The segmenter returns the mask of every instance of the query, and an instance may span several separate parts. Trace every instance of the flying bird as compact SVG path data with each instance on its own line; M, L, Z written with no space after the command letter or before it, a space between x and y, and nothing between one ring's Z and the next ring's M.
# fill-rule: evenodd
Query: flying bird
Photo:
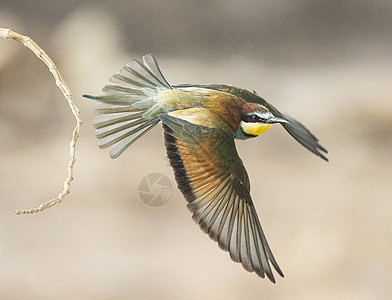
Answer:
M317 138L299 122L288 115L281 112L255 92L233 86L220 84L188 84L170 85L162 74L156 58L151 54L147 54L140 60L134 60L110 78L111 83L103 88L104 95L98 96L82 95L99 102L96 108L98 115L93 123L95 127L100 149L110 147L109 153L112 158L116 158L132 144L161 121L163 126L165 145L178 187L186 200L193 219L210 238L217 242L221 249L228 251L232 260L241 263L246 270L252 272L263 278L267 276L275 284L271 264L279 275L284 276L266 240L250 194L250 182L245 168L236 150L234 139L244 140L256 137L267 131L274 124L281 124L288 133L307 149L324 160L329 160L325 157L327 150L320 145Z

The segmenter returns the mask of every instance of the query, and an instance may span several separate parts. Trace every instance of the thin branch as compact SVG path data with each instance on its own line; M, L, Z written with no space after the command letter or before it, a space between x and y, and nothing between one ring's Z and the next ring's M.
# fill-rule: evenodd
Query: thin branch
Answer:
M70 192L70 185L73 178L73 167L75 163L75 148L79 135L80 127L82 123L80 116L79 110L72 100L71 92L66 85L53 61L49 57L30 37L22 35L11 30L10 29L0 28L0 37L15 40L21 43L35 53L37 57L45 63L55 80L57 86L61 91L66 99L71 110L76 120L76 125L73 131L72 138L69 147L70 149L67 168L68 173L64 183L63 189L59 195L47 202L42 204L38 207L27 210L15 210L16 215L37 213L53 206L63 201L63 200Z

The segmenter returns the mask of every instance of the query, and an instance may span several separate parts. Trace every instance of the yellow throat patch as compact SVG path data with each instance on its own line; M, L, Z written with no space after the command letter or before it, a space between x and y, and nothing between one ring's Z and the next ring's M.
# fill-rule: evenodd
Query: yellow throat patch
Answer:
M240 125L245 133L249 135L258 136L262 134L271 128L272 124L256 123L250 123L241 121L241 123Z

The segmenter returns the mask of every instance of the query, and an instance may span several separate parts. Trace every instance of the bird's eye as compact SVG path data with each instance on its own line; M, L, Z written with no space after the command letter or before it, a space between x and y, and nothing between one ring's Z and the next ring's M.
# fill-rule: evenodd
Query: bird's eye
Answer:
M261 118L260 117L256 115L252 115L251 117L252 121L253 121L257 122L261 120Z
M253 115L245 115L240 118L245 122L259 122L263 121L263 118L262 118L255 114L251 114Z

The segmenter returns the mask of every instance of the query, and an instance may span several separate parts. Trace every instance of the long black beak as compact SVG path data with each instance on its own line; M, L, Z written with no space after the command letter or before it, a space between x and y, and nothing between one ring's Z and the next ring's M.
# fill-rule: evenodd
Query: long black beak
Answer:
M286 120L278 117L272 117L268 119L266 123L271 123L269 124L278 123L283 123L281 124L290 123Z

